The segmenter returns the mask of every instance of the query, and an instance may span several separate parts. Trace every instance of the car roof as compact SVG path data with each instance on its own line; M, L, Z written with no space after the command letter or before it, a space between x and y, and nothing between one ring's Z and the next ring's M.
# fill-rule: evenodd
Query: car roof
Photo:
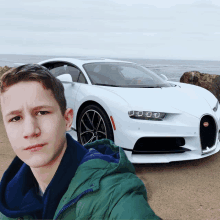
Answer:
M102 58L89 58L83 57L85 58L55 58L42 61L37 64L42 64L50 62L66 62L73 63L73 64L82 66L83 64L97 62L120 62L127 63L131 63L133 62L118 60Z

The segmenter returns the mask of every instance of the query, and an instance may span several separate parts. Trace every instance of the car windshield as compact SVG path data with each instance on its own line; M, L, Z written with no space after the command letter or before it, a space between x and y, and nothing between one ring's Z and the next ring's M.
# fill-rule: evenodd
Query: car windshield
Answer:
M93 63L84 64L83 66L90 79L92 84L105 86L122 87L146 88L171 87L174 85L169 83L155 73L143 66L136 64L132 63L114 62L95 62Z

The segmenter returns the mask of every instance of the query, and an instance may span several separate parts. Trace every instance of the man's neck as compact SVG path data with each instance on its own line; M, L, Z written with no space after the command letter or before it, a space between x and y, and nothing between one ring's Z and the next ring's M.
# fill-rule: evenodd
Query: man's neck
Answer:
M42 192L44 193L47 187L51 181L55 174L59 166L63 156L66 150L67 146L67 142L65 142L64 147L59 155L51 162L45 166L37 168L34 168L30 167L30 168L38 183L40 188L41 188Z

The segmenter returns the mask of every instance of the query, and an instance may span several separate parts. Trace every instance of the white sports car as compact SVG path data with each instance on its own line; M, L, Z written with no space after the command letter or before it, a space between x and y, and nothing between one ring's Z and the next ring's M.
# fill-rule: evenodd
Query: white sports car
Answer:
M106 59L83 59L57 58L40 62L39 64L44 66L50 70L52 74L62 81L65 89L65 94L67 101L67 107L73 109L74 113L72 128L70 132L74 139L84 145L99 139L107 138L113 140L115 144L123 148L129 160L133 163L164 163L175 161L189 160L202 158L217 153L220 149L219 134L220 120L220 113L219 102L212 93L207 90L200 87L183 83L172 82L167 80L166 76L159 76L145 67L131 62Z

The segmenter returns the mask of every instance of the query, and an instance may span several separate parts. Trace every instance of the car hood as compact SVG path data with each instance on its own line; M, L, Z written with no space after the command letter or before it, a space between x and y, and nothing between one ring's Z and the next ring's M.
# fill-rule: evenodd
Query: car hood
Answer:
M177 86L175 87L149 88L140 88L106 87L102 87L107 90L112 92L118 95L126 101L127 101L132 109L130 110L145 111L158 111L162 112L177 113L185 112L197 117L199 117L206 112L210 112L210 107L204 98L196 92L194 88L185 88Z

